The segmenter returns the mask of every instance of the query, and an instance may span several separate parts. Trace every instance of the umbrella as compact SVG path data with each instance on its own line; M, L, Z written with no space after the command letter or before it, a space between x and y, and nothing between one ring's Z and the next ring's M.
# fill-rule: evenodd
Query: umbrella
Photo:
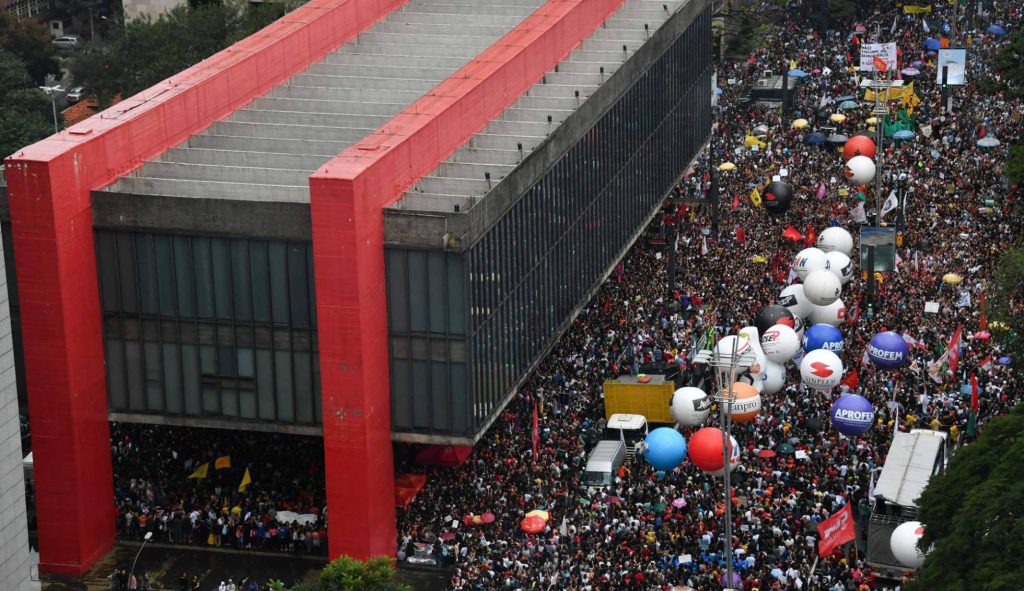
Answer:
M845 96L836 97L835 101L840 103L845 101L856 100L856 96L854 95L843 95Z
M1002 143L997 138L990 136L986 136L986 137L979 139L976 143L977 146L983 148L993 148L998 146Z
M823 144L826 140L825 136L821 133L817 132L813 132L805 138L805 142L810 145L819 145Z
M808 120L803 118L798 118L792 122L792 127L795 129L802 129L808 126L809 124Z
M546 522L541 518L537 516L527 516L520 523L520 527L524 532L534 534L542 532L546 527Z
M777 579L784 575L783 571L779 568L775 568L770 571L770 576Z
M487 513L482 514L481 519L483 523L493 523L496 518L494 514L490 512L485 512Z
M768 134L769 130L768 126L762 124L757 126L752 129L752 134L756 136L763 136Z
M605 499L606 504L613 505L611 504L617 505L621 505L621 498L617 496L608 496L606 500Z
M526 518L533 517L537 517L541 519L546 523L550 518L550 514L546 511L538 509L526 513Z
M872 116L865 120L865 122L869 125L874 125L878 123L878 118L874 116Z
M954 285L960 284L962 282L962 278L960 275L953 273L946 273L942 278L943 283Z
M718 170L721 171L730 171L735 169L736 167L737 166L733 163L729 162L725 162L720 165L719 164Z
M851 100L847 100L840 103L838 107L841 110L850 110L858 108L859 104L855 101Z
M938 51L941 47L941 43L938 39L932 38L926 38L924 42L924 46L931 51Z
M445 532L440 536L442 540L447 541L451 540L455 538L455 534L450 532Z
M792 77L799 78L805 78L808 74L801 69L797 68L798 69L792 69L788 71L788 75Z
M765 459L772 458L776 456L776 452L769 449L765 449L758 452L757 457Z
M715 94L718 95L722 95L724 91L723 91L721 87L716 87L715 90Z
M837 123L841 123L845 121L846 120L846 116L842 114L838 113L834 113L836 114L833 114L829 117L830 121Z
M906 140L912 140L916 137L914 133L908 130L899 130L894 133L893 136L894 139L903 141Z
M901 70L901 74L907 77L915 77L920 75L920 71L916 68L908 67Z
M721 578L721 583L723 587L734 588L738 588L742 586L743 582L742 578L740 574L732 571L732 580L730 581L725 577L727 576L723 574Z
M987 331L979 331L972 335L974 339L981 340L987 340L991 338L991 333Z
M676 508L683 508L687 506L687 502L684 498L680 497L673 500L671 505Z
M1011 358L1007 356L1005 356L999 358L998 363L1001 365L1009 365L1011 362Z
M826 141L831 144L843 144L848 141L849 138L845 135L841 134L834 134L827 137Z
M667 507L666 503L662 502L658 502L653 505L651 509L654 513L658 513L659 514L664 513Z
M783 443L776 448L776 450L779 454L788 455L795 453L795 449L793 445L789 443Z
M997 25L993 24L988 27L986 31L994 35L998 36L1002 36L1006 35L1006 31L1004 27Z

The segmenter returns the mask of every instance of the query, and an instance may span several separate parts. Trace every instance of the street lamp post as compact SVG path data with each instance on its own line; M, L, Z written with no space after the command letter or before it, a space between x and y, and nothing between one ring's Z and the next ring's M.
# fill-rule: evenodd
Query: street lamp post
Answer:
M64 92L64 89L58 85L53 86L41 86L38 88L49 96L51 100L55 133L59 132L59 127L55 102L58 94Z
M151 540L153 536L153 532L151 531L145 534L144 539L134 559L130 570L128 579L129 583L131 582L136 564L139 557L147 542Z

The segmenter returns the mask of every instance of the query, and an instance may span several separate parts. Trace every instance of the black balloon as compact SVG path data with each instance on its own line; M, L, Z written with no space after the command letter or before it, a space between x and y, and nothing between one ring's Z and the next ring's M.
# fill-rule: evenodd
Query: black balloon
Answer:
M786 212L789 208L793 198L793 194L792 189L788 183L781 181L772 181L765 190L763 196L763 202L767 211L771 214L776 215L780 215Z
M780 305L770 305L762 308L757 312L755 319L755 323L760 335L764 335L770 328L776 324L784 324L795 329L795 322L793 314L786 308Z

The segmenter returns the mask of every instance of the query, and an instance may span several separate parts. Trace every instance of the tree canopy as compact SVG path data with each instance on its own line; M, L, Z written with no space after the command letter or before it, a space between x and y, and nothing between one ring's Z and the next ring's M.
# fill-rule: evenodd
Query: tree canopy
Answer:
M366 561L361 561L348 556L341 556L325 566L317 580L301 582L292 587L290 591L411 591L410 586L397 582L395 576L394 560L386 557L372 558Z
M1024 406L1018 406L1009 414L987 422L979 440L955 453L944 474L932 478L919 500L920 519L925 526L925 533L920 545L923 549L930 547L921 576L908 587L908 591L1017 591L1024 576L1024 564L1016 554L1024 542L1024 527L1020 520L1024 505L1024 418Z
M32 83L36 85L43 85L48 75L56 75L60 74L60 68L55 56L55 50L44 26L32 20L28 20L19 22L14 14L4 10L0 10L0 46L22 61ZM8 87L0 86L0 89Z
M25 63L10 51L0 47L0 159L13 153L20 148L35 142L53 133L53 127L50 117L51 106L44 94L32 85L32 81Z

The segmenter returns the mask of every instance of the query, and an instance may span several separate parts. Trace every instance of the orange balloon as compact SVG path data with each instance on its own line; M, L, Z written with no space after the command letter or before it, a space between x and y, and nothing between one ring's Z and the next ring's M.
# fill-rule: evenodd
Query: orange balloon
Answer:
M745 383L739 382L733 384L732 389L735 396L735 401L731 404L730 408L733 421L737 423L749 423L756 417L761 408L761 397L759 392L752 386Z

